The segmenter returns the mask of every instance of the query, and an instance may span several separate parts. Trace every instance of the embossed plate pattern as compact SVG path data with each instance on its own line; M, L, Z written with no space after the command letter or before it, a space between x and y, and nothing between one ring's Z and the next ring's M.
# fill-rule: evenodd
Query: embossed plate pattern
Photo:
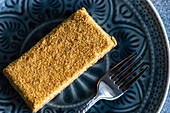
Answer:
M122 97L114 101L100 101L91 108L88 112L109 112L107 113L114 112L118 113L127 112L140 112L145 113L160 111L167 93L169 80L169 71L168 73L169 65L169 47L166 33L159 16L150 1L140 0L66 0L0 0L0 112L7 112L16 113L31 112L16 91L11 86L2 73L2 69L15 59L19 57L52 29L81 7L85 7L89 13L100 26L108 33L116 38L118 43L117 47L113 49L94 65L91 67L69 86L58 95L41 109L37 113L58 113L63 112L68 113L72 113L83 104L89 100L96 92L96 86L97 82L104 73L123 59L135 52L139 52L138 56L142 55L143 57L142 61L146 61L150 68Z

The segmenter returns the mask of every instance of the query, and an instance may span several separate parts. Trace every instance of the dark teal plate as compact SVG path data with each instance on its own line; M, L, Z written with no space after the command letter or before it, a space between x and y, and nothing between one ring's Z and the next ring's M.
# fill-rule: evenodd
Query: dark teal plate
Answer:
M96 113L99 112L103 113L105 112L109 113L114 112L119 113L130 112L153 113L161 110L164 101L167 94L169 79L169 48L167 36L161 20L151 2L143 0L66 0L0 0L0 75L0 112L16 113L31 112L18 94L11 86L2 73L2 69L15 59L19 57L52 29L81 7L85 7L89 13L94 19L109 35L114 36L119 44L94 65L91 67L69 86L58 95L41 109L37 113L72 113L91 98L95 94L97 82L106 71L128 56L135 52L139 53L137 57L143 56L142 61L146 61L150 68L123 96L116 100L112 101L107 101L103 100L96 103L88 112L92 112Z

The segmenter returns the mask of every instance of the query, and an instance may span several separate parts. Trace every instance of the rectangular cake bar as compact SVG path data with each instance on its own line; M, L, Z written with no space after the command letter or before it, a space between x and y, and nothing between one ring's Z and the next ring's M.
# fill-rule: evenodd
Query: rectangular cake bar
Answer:
M114 37L110 37L92 18L86 11L84 7L73 14L65 21L55 28L27 52L22 55L21 57L14 61L10 64L3 70L4 74L8 79L12 85L21 96L24 100L30 109L34 112L38 111L41 108L59 93L83 73L88 68L95 63L108 52L114 47L116 46L116 41Z

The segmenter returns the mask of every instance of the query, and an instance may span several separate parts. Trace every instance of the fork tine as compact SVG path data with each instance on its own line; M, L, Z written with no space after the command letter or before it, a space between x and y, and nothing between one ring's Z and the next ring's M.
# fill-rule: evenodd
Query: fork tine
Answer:
M130 77L133 73L143 65L146 63L144 62L142 63L138 66L132 71L124 77L120 79L119 78L116 82L117 85L121 85L119 84L123 83L123 81L124 81Z
M125 91L131 87L139 78L142 74L143 76L143 73L147 70L149 66L146 66L144 69L133 78L128 82L124 85L120 86L120 90L121 88L124 92Z
M133 54L126 58L115 66L110 70L106 73L106 74L110 76L112 75L120 69L126 64L135 56L137 55L137 52Z
M141 60L142 57L140 57L132 63L122 71L111 79L113 80L117 80L115 79L119 78L126 72L130 69L132 68L130 67L133 67L136 63L137 65L137 62Z

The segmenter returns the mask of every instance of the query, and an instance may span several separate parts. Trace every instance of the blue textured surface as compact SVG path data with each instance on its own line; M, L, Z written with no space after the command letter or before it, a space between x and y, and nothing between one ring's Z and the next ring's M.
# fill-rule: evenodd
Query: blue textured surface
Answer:
M151 0L158 12L161 17L162 20L166 29L168 35L169 41L170 39L170 0ZM167 98L163 107L161 111L161 113L170 113L170 90L169 90Z
M30 112L23 100L10 85L6 78L2 75L2 69L19 56L30 48L53 28L65 19L71 14L83 6L84 6L97 23L108 33L116 38L118 45L109 53L97 63L81 75L78 79L42 108L38 113L61 113L59 112L71 113L88 100L96 91L96 84L98 80L106 71L131 54L135 52L139 53L137 57L143 56L142 61L146 61L150 67L146 73L121 97L114 101L100 101L93 106L88 112L102 113L107 112L126 113L132 112L151 113L157 111L165 94L167 79L167 72L168 66L166 65L167 61L167 48L163 41L165 41L164 34L157 19L152 9L145 0L66 0L0 0L0 112L10 112L14 113ZM165 26L168 26L168 13L163 9L168 1L160 1L163 3L159 3L155 0L154 2L161 14L164 14L163 19ZM168 102L162 111L168 112ZM170 7L166 6L166 10ZM161 8L160 5L164 5Z

